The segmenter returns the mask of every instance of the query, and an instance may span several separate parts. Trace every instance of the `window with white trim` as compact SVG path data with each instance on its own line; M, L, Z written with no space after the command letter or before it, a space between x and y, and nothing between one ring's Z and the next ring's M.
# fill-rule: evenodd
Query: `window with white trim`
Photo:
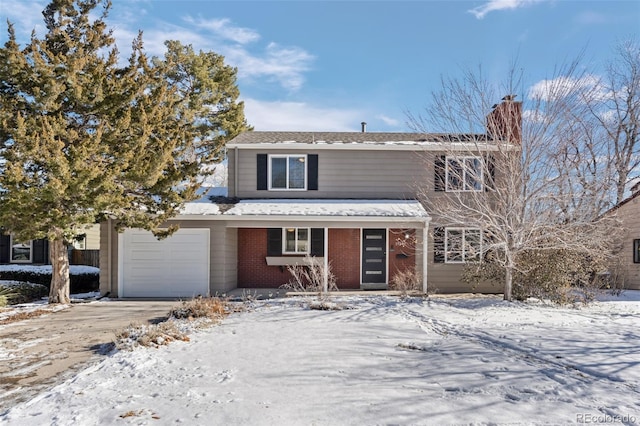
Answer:
M465 191L469 192L482 190L483 174L483 162L481 157L473 156L446 157L446 175L445 179L446 183L446 191Z
M269 155L268 168L268 178L269 190L307 190L307 155Z
M445 228L445 263L457 263L476 262L480 260L482 247L482 234L480 229L474 228Z
M310 228L283 228L283 248L282 253L287 254L306 254L310 252Z
M13 235L11 235L10 240L10 263L32 263L33 253L33 241L21 242L14 240Z

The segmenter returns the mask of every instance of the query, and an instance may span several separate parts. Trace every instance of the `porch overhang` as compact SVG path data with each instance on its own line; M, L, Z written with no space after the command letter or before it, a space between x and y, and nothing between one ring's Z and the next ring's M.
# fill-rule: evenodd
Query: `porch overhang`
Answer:
M430 221L430 217L422 205L416 200L364 200L322 199L315 200L283 199L259 199L257 200L243 200L231 205L226 205L222 209L220 204L210 203L196 203L188 204L180 215L175 218L181 220L210 220L223 221L227 227L247 228L288 227L295 223L303 224L308 227L325 228L382 227L425 228Z

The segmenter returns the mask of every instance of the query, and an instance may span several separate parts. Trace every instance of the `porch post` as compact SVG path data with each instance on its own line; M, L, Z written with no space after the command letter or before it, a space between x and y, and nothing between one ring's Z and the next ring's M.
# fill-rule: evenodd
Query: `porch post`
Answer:
M428 226L429 222L425 221L423 229L422 244L423 242L422 253L422 277L423 281L422 285L423 289L423 293L426 294L427 292L427 279L428 247Z
M323 256L324 254L323 285L323 289L324 293L328 292L328 274L329 270L328 251L328 229L326 226L324 229L324 248L323 246L324 251Z

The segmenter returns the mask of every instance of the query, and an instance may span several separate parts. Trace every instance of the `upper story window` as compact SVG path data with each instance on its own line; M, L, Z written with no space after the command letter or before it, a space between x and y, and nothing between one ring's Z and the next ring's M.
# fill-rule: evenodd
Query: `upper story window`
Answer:
M256 189L260 191L265 191L269 190L274 191L317 191L319 178L319 163L318 154L273 154L262 153L257 154L256 173Z
M445 256L444 261L447 263L456 263L475 262L480 260L481 252L481 230L474 228L445 228L444 243L445 247L444 254Z
M33 255L33 245L32 241L24 242L19 242L13 239L11 235L10 244L11 249L10 254L10 262L15 263L31 263Z
M269 177L268 181L270 190L307 190L307 155L269 155Z
M309 228L283 228L283 253L288 254L305 254L310 252L310 232Z
M446 157L446 175L445 179L446 185L446 191L481 191L483 179L482 167L483 163L481 157L469 156L462 157Z

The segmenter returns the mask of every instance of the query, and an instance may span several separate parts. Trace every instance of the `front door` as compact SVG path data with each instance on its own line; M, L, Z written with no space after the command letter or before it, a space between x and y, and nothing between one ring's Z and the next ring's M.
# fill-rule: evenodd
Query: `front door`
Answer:
M386 233L386 229L362 229L362 283L364 288L386 288L387 278L386 268L387 262Z

